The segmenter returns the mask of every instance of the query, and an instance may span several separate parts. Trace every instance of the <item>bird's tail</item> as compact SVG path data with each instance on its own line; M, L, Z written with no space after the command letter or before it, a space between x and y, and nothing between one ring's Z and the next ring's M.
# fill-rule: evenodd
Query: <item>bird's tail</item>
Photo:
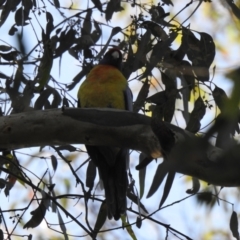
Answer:
M127 177L127 166L129 159L129 150L127 149L112 148L100 146L99 147L95 146L86 146L88 152L95 165L97 166L101 180L102 180L105 191L106 201L108 214L108 218L111 219L113 216L115 220L119 219L121 214L125 214L126 210L126 195L128 182Z
M125 214L126 210L126 198L127 186L128 184L126 167L128 156L128 150L126 149L120 149L120 150L116 157L115 164L112 166L106 164L104 172L107 168L108 174L103 174L101 172L101 177L103 182L105 191L106 201L108 212L108 217L110 220L113 216L115 220L119 219L121 214ZM102 168L98 170L102 171Z

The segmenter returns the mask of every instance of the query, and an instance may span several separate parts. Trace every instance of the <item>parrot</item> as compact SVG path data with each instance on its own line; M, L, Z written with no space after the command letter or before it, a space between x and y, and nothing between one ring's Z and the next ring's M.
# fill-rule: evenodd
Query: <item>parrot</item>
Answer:
M92 68L84 81L80 86L78 93L78 107L83 108L111 108L132 111L133 109L132 102L132 93L128 85L128 83L122 72L122 54L119 48L112 48L106 52L103 58L99 62L99 64ZM127 196L126 198L128 182L127 173L127 168L129 160L129 149L105 146L94 146L86 145L86 149L88 154L98 170L99 176L103 184L105 194L108 218L118 220L122 215L126 213L127 201Z

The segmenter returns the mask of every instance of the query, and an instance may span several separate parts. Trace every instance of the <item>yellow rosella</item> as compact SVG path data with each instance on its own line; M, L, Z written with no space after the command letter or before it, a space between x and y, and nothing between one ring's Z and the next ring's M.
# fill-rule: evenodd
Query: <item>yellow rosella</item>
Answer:
M93 67L80 87L78 93L79 107L84 108L112 108L132 111L132 94L127 81L121 71L122 61L122 54L120 50L114 47L107 52L97 66ZM91 159L98 169L101 180L102 180L105 193L107 207L108 217L110 220L113 216L115 220L119 219L121 214L125 214L126 210L126 195L128 182L127 177L127 163L129 160L129 149L104 146L91 146L87 145L86 148Z

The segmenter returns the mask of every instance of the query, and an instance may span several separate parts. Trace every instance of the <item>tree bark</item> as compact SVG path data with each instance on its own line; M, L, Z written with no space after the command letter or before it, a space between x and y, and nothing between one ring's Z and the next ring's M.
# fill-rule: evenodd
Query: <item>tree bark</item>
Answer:
M109 146L124 147L135 150L139 150L148 156L154 158L162 157L164 150L159 142L164 142L165 135L160 136L161 132L153 132L151 125L152 121L150 117L135 113L125 111L108 109L92 109L64 108L62 109L52 109L41 111L32 111L0 117L0 149L17 149L38 146L55 145L78 144L83 144L103 146ZM196 177L213 184L223 186L240 186L240 149L238 144L227 150L223 150L212 146L208 143L204 143L200 138L176 126L164 122L163 126L172 130L175 135L175 142L170 152L166 152L164 161L169 161L170 169L180 173Z
M78 144L83 144L103 146L107 146L128 147L128 148L141 151L150 156L156 158L161 156L161 148L158 139L151 129L150 122L147 117L125 111L94 109L52 109L41 111L32 111L0 117L0 149L17 149L38 146L55 145Z

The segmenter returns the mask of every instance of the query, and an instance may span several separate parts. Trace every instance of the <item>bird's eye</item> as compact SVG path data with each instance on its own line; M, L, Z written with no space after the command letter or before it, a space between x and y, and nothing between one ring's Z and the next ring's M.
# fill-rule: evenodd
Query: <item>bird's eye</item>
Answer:
M120 57L120 53L118 51L114 51L112 54L112 57L115 59L119 59Z

